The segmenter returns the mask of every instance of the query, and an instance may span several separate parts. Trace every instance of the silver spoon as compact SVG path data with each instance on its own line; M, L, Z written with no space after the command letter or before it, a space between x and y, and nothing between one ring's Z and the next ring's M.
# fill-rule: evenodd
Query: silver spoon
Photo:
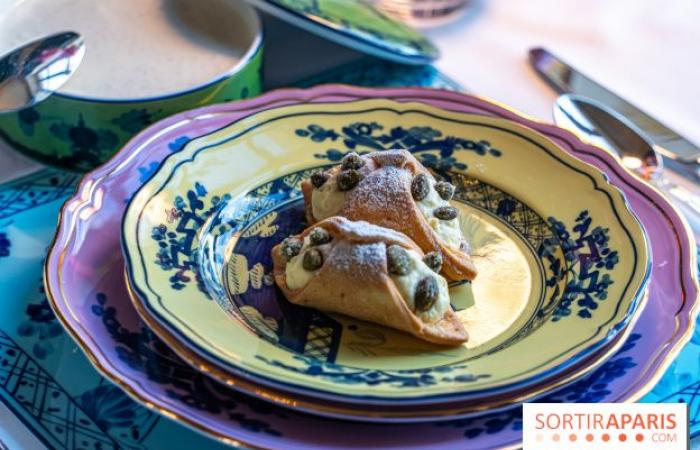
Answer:
M554 108L554 118L557 125L569 130L584 140L600 147L620 157L624 165L642 179L649 182L667 195L684 214L690 223L697 240L700 236L700 196L688 189L669 180L664 174L664 164L676 174L695 183L700 182L697 171L697 165L684 163L662 156L666 151L654 145L649 138L622 115L594 100L565 93L556 100Z
M85 47L82 37L75 32L63 32L35 40L12 51L0 58L0 113L16 111L39 103L55 92L73 75L83 58Z

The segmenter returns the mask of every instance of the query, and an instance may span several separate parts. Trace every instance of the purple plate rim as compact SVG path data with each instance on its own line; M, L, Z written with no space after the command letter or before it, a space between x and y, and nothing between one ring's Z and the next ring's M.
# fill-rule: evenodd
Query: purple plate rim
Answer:
M477 97L436 90L410 88L377 90L357 88L340 85L327 85L306 90L288 89L272 92L252 100L237 103L235 111L228 110L226 104L201 108L169 118L151 127L130 141L125 148L106 164L84 177L77 192L64 206L61 222L49 257L46 264L46 278L49 291L56 281L52 270L61 254L55 250L66 243L61 241L70 225L67 221L69 204L74 206L81 201L90 202L102 178L114 171L125 168L133 158L128 151L148 140L157 137L160 131L176 125L180 120L192 118L200 114L214 114L220 112L236 112L262 107L267 99L271 103L309 101L315 96L333 96L337 101L384 96L394 97L402 101L413 101L433 102L451 101L457 105L475 103L487 111L500 116L505 116L539 130L544 129L569 144L569 151L586 154L615 171L620 180L656 204L658 210L667 212L667 218L687 239L679 235L680 247L689 256L680 260L681 269L684 264L694 267L695 253L688 250L692 247L687 226L678 216L677 210L661 197L658 191L635 180L631 174L621 167L616 159L594 147L583 144L567 132L550 125L533 121L508 109ZM686 292L686 298L676 314L676 327L670 349L662 361L648 365L646 371L655 366L654 374L645 383L647 388L662 375L663 368L689 338L693 328L689 324L697 312L696 303L689 300L697 298L698 286L692 274L681 273L681 284ZM644 387L631 394L635 387L631 386L623 395L636 399L642 396ZM99 358L92 354L93 348L87 349L81 346L88 356L99 368ZM120 384L116 375L102 368L103 373ZM51 304L57 310L61 307L50 294ZM81 341L76 331L69 326L71 333L76 340ZM685 331L681 337L677 332L685 325ZM679 315L684 311L689 311L688 317ZM69 321L59 314L64 325ZM235 441L228 436L229 443ZM145 398L140 401L150 402ZM688 285L688 279L693 281Z

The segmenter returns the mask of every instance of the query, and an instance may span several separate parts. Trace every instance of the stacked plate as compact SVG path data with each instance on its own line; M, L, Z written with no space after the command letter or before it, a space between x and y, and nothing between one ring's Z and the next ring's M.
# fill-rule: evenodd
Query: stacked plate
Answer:
M281 90L247 101L204 108L171 117L142 132L106 165L85 177L75 196L64 205L59 231L46 265L46 281L53 308L97 367L134 397L165 414L235 445L268 448L482 448L517 446L520 440L520 404L524 401L633 401L647 392L691 333L698 288L694 279L695 255L684 222L662 196L624 170L615 158L553 126L535 122L487 101L466 95L423 89L368 90L335 85L305 90ZM473 283L450 288L452 307L471 335L462 347L439 347L377 325L288 304L271 280L270 248L304 227L300 183L313 172L337 163L345 153L376 151L405 148L437 175L458 186L452 205L461 210L461 225L479 259L479 275Z

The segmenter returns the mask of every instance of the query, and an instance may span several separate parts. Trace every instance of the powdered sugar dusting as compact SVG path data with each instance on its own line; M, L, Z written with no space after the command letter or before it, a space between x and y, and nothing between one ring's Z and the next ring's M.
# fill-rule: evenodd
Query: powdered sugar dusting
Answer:
M410 190L410 185L412 178L412 173L406 169L402 169L392 166L386 166L370 172L361 183L361 185L346 196L346 202L342 212L347 213L356 210L373 210L377 211L400 207L406 203L406 192Z
M355 240L370 240L396 242L407 242L408 238L401 233L394 230L369 223L365 221L353 221L343 217L337 217L339 228L344 235L344 239Z
M382 242L376 242L367 244L353 243L344 241L336 244L332 251L332 256L328 262L335 270L345 273L350 276L359 277L378 273L386 264L386 245Z

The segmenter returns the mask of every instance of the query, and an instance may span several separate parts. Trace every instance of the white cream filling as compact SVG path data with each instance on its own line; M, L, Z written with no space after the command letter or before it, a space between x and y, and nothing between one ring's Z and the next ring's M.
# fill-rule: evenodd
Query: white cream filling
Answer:
M345 192L338 190L335 175L326 181L320 188L313 188L311 197L312 211L314 218L319 221L332 216L338 215L345 201Z
M410 267L408 273L404 275L389 275L396 284L403 298L411 310L415 310L415 293L418 283L424 278L428 276L434 277L438 284L438 298L429 310L416 313L421 320L431 323L441 319L450 306L448 285L446 280L427 266L417 252L411 250L407 250L410 260ZM306 285L318 270L312 271L306 270L303 266L303 255L311 245L308 235L304 240L300 253L289 260L285 269L287 287L292 290L300 289Z
M441 276L430 269L422 260L418 253L409 249L407 252L410 257L410 269L408 273L404 275L391 275L392 280L395 282L402 296L405 300L412 311L415 307L414 298L417 284L427 276L431 276L435 278L438 284L439 292L438 298L434 304L429 310L415 313L424 321L430 323L437 321L443 316L450 306L448 287L447 281Z
M435 182L431 179L429 193L423 200L416 202L418 207L428 222L431 227L447 246L454 249L459 249L464 238L460 227L459 218L448 220L442 220L434 217L433 212L436 208L443 206L450 206L450 202L441 198L435 189Z
M298 255L291 258L287 263L285 270L287 287L292 290L298 289L304 287L314 275L316 271L308 271L303 266L303 256L305 252L310 245L310 240L307 235L304 239L302 248Z

